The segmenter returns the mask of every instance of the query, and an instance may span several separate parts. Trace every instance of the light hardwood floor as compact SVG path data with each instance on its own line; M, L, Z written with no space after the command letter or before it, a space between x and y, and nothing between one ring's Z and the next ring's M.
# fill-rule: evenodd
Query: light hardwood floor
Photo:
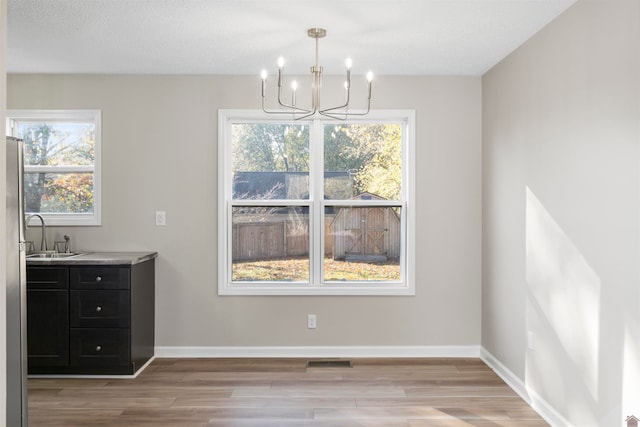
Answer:
M548 425L489 368L479 359L353 359L353 367L306 367L307 359L157 359L135 379L29 379L29 426L140 426L281 427L300 426L331 427L380 426L407 427L483 426L535 427Z

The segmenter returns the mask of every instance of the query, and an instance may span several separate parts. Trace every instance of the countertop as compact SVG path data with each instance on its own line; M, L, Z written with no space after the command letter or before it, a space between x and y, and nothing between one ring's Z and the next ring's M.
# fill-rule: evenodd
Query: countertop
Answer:
M82 252L77 255L57 258L40 258L27 256L26 261L28 265L119 265L133 265L156 258L159 254L156 252Z

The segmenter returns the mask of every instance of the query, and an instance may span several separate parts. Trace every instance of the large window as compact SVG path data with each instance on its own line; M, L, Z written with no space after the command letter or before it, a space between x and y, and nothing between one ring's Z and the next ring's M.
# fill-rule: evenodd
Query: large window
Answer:
M410 111L378 111L358 120L338 121L319 119L302 121L266 119L260 112L221 110L219 114L219 294L286 295L316 294L371 295L411 295L415 293L413 273L414 241L414 113Z
M30 214L37 213L42 215L48 225L100 225L100 219L100 111L92 110L25 110L7 112L9 130L12 135L24 140L24 170L25 213Z

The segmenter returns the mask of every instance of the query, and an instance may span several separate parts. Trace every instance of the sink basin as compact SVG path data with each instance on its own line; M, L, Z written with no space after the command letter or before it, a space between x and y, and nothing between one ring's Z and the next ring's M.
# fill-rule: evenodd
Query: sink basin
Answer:
M40 259L42 258L46 259L63 258L68 258L80 255L83 255L80 253L62 253L48 252L46 253L38 253L30 254L25 257L30 258L36 258Z

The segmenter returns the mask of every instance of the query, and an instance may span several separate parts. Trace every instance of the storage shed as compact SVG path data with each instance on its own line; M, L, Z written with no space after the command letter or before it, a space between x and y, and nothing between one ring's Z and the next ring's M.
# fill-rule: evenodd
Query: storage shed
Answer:
M333 259L340 260L370 262L383 262L389 259L397 259L400 255L400 221L399 214L394 207L380 206L367 207L363 206L356 207L342 207L337 209L329 231L333 238ZM353 197L354 200L387 200L375 194L365 192Z

